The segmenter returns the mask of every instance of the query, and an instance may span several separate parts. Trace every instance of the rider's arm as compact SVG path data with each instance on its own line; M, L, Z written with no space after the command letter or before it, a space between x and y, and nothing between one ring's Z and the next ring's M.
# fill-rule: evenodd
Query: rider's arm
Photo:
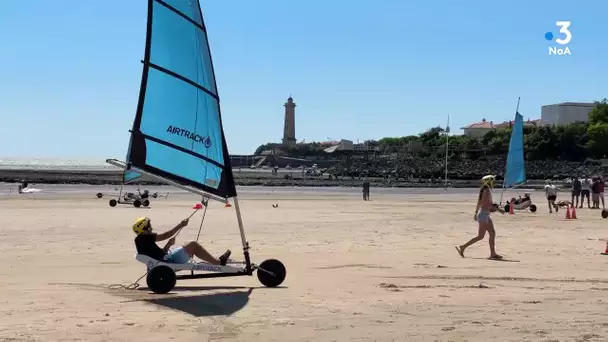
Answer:
M169 249L174 243L175 239L170 239L167 243L163 248L163 249L165 252L169 250Z
M172 229L165 232L157 235L156 237L156 241L162 241L168 239L174 235L179 231L179 229L183 227L182 224L183 223L180 223L173 228Z

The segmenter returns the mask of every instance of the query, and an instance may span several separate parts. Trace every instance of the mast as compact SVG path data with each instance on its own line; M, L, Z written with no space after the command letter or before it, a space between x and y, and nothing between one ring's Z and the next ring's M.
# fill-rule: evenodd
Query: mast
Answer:
M449 127L450 121L450 116L448 113L448 116L446 128L445 132L446 134L446 138L445 159L445 174L444 187L445 191L447 191L448 183L448 157L449 145L449 141L450 125Z
M507 168L507 164L505 164L505 169L503 175L503 185L502 189L501 194L499 205L503 204L502 203L504 192L506 188L506 178ZM516 109L516 117L517 115L520 103L520 97L518 97L518 99ZM510 149L510 146L509 147Z

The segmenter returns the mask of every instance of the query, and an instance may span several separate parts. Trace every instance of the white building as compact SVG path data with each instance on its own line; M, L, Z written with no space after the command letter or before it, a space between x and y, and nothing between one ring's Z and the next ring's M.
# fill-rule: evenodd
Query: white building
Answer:
M342 139L338 142L339 141L325 142L321 144L324 145L329 145L330 147L325 148L324 151L328 153L332 153L336 151L352 151L354 150L354 146L353 142L349 140Z
M545 105L541 107L541 123L547 125L563 125L573 123L577 121L587 122L589 114L596 105L592 103L564 102L564 103L549 105Z

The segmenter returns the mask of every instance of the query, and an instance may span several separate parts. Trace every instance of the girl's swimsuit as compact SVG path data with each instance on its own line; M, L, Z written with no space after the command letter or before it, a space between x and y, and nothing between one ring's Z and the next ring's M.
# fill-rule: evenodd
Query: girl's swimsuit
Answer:
M487 222L490 220L490 210L488 209L480 208L480 209L477 216L477 221L480 222L486 223ZM489 194L490 198L490 203L492 203L491 189Z
M485 209L481 209L478 214L477 217L477 221L480 222L488 222L490 218L490 211Z

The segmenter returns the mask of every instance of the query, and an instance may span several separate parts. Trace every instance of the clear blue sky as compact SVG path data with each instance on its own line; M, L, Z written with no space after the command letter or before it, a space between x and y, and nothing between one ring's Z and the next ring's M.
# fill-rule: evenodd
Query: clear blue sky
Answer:
M201 0L201 4L209 32L228 144L231 154L249 154L261 143L282 139L284 101L291 93L296 101L296 135L299 140L366 139L417 134L435 125L445 125L447 113L451 114L454 129L482 118L495 121L512 120L518 96L522 96L520 111L526 119L540 117L540 105L568 101L594 101L608 96L607 57L608 49L607 1L524 1L376 0L372 1L320 0L297 1L277 0ZM79 158L124 157L138 96L145 39L146 1L124 0L3 0L0 15L0 117L3 126L0 142L0 156ZM558 33L555 20L572 20L571 56L549 56L545 32Z

